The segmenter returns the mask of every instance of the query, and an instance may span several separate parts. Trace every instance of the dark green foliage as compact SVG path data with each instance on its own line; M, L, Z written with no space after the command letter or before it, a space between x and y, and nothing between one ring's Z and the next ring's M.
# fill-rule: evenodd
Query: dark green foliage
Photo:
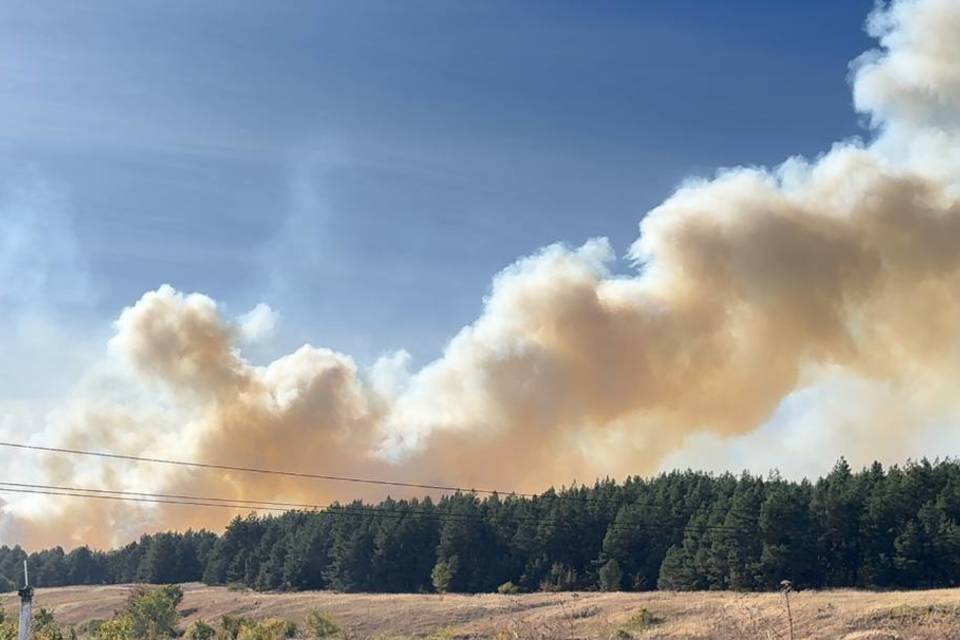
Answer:
M432 584L436 592L441 594L448 592L455 579L458 572L458 556L453 556L449 558L438 560L431 572L431 578Z
M131 596L124 611L99 626L96 632L97 640L118 640L176 638L182 634L177 627L179 616L177 609L183 597L182 591L178 585L168 585L163 587L152 589L140 589Z
M22 566L24 558L29 560L31 584L38 587L108 584L141 582L163 584L196 581L201 579L210 549L217 540L217 535L204 531L188 531L183 533L162 533L143 537L138 541L109 552L95 551L85 547L78 547L67 553L57 547L28 555L19 547L0 546L0 592L8 582L16 589L22 584Z
M330 561L324 574L328 587L339 591L352 592L373 590L372 578L375 570L374 563L374 528L376 523L371 519L354 517L347 506L347 512L338 516L335 522L332 547L329 553ZM354 503L353 508L361 505Z
M610 559L602 566L599 572L599 583L602 590L607 591L621 591L623 575L622 571L616 559Z
M128 600L126 615L130 617L133 638L153 638L174 637L178 636L177 625L179 618L177 608L183 599L183 593L180 587L176 585L169 585L159 588L139 591Z
M219 537L207 532L164 533L148 536L115 551L47 549L28 556L35 586L131 582L236 584L259 590L334 589L344 591L420 592L434 591L491 592L509 582L521 591L584 589L702 589L773 590L786 578L799 587L914 588L960 586L960 463L951 460L913 463L884 470L878 463L857 473L842 459L829 474L813 483L786 481L774 473L769 478L684 472L563 489L528 498L457 494L433 500L387 500L373 506L357 502L318 512L291 512L277 516L236 518ZM0 590L14 589L22 580L23 549L4 546L0 548Z
M520 588L511 581L502 584L497 588L497 592L502 595L515 595L520 593Z

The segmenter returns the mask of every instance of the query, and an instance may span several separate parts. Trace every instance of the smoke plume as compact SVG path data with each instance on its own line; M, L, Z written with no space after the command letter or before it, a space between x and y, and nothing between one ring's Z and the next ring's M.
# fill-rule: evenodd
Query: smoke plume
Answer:
M873 13L867 27L880 44L850 66L854 105L871 125L871 140L840 142L814 161L792 157L774 170L739 168L721 171L711 180L690 180L642 219L639 236L625 257L636 267L632 277L611 275L617 257L606 239L592 239L576 249L554 244L497 274L480 318L456 334L438 359L412 372L402 351L362 370L348 355L308 345L261 368L248 362L239 350L254 325L231 319L206 295L179 293L167 285L147 293L119 316L109 353L126 367L126 395L103 401L71 400L45 438L51 443L222 463L525 491L605 475L655 471L686 443L705 437L727 442L757 432L794 393L836 375L886 389L884 396L850 392L862 420L897 414L903 420L876 420L866 438L904 438L959 408L947 385L960 371L960 5L955 0L900 0ZM174 469L120 469L59 460L46 468L48 478L90 484L260 499L319 502L344 497L380 497L383 489ZM145 529L221 524L230 515L183 507L90 506L56 502L58 528L28 505L11 505L13 534L30 530L33 544L68 541L107 544ZM251 318L272 329L274 314L267 308Z

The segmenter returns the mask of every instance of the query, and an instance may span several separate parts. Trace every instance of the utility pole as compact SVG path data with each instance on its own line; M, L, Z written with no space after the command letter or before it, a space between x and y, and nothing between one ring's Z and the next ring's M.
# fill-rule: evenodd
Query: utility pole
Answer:
M32 605L33 589L29 584L27 561L24 559L24 587L19 590L20 602L20 610L18 640L29 640L30 631L32 616Z

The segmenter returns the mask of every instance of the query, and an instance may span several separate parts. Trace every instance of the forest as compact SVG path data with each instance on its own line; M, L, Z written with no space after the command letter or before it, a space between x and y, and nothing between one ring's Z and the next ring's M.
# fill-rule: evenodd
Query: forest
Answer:
M21 579L22 561L28 558L32 583L39 587L140 582L162 584L202 581L212 585L241 585L258 590L328 589L346 592L517 592L541 590L772 590L788 579L797 588L858 587L872 589L945 587L960 584L960 461L921 461L885 468L878 463L856 472L842 458L827 475L814 481L789 481L774 472L765 477L685 471L551 490L534 497L456 494L435 499L385 500L375 505L353 502L314 512L293 511L270 516L252 514L234 519L222 534L200 531L156 533L109 552L80 547L67 552L58 547L28 554L19 547L0 546L0 591L15 590Z

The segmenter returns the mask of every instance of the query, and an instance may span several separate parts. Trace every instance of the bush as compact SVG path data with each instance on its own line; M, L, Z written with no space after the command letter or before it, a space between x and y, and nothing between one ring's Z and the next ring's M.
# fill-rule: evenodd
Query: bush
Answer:
M0 611L0 640L16 640L17 634L17 627L15 622L6 620L6 615L1 608Z
M125 612L114 618L105 622L97 629L96 636L99 640L117 640L174 638L180 635L176 625L179 619L177 609L183 597L182 591L178 585L168 585L160 588L151 590L139 589L129 598Z
M65 640L65 635L59 625L55 622L53 614L48 610L44 608L40 608L34 616L31 625L32 636L33 640Z
M129 640L130 638L139 637L133 635L133 624L131 616L124 614L110 620L103 622L97 630L96 640Z
M244 624L240 630L237 640L282 640L286 638L293 638L296 634L296 625L288 621L280 619L266 619L259 622Z
M75 626L74 631L81 637L98 637L100 629L105 622L101 619L91 619Z
M646 608L642 607L633 613L626 623L629 628L636 629L643 629L652 626L661 622L661 618L656 616Z
M236 617L225 615L221 618L220 626L225 640L236 640L244 628L255 623L253 621L243 617Z
M216 629L202 620L196 620L187 631L186 638L189 640L212 640L216 635Z
M520 592L520 588L511 581L507 581L499 586L497 590L499 594L508 595L514 595Z
M308 637L315 640L332 638L341 633L341 627L329 613L321 611L317 609L311 609L306 616L305 624L309 633Z
M127 613L132 619L132 638L154 638L175 637L180 636L176 627L179 617L177 609L183 597L182 589L177 585L168 585L157 589L140 591L131 598L128 604Z
M613 637L617 640L626 640L634 637L633 632L642 632L652 626L662 622L662 618L656 616L643 606L634 612L622 627L618 629Z

